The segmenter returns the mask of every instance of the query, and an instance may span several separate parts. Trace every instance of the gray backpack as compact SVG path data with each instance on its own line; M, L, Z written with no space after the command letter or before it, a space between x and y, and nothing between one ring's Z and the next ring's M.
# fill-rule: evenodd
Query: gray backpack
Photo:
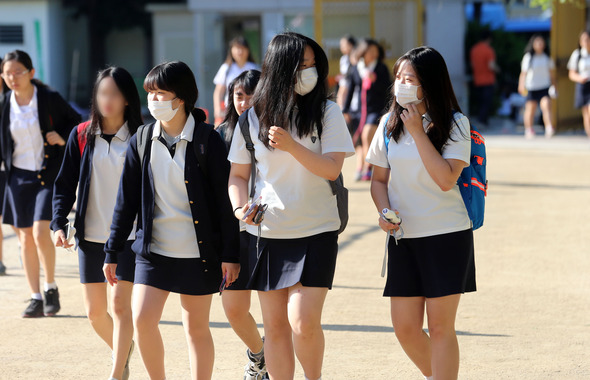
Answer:
M338 211L341 224L337 234L343 233L347 225L349 217L348 208L348 190L344 185L342 172L335 181L328 181L334 196L336 194ZM257 171L254 145L250 134L248 116L249 109L242 113L239 118L239 123L240 129L246 143L246 149L250 152L251 160L251 185L249 197L252 199L255 195L255 184Z

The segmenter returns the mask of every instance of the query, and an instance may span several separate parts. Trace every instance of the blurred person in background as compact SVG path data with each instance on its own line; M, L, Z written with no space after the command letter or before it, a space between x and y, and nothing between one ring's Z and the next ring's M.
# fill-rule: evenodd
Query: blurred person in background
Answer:
M567 67L569 71L569 79L576 83L575 92L575 99L574 103L576 107L582 110L583 121L586 134L590 138L590 51L590 29L586 29L580 34L579 41L579 47L572 54L569 60Z
M470 55L470 59L473 76L473 83L478 105L478 118L479 122L483 127L487 127L489 115L493 100L495 84L495 74L500 71L497 65L495 52L491 45L492 37L490 31L484 30L480 37L480 41L471 48Z

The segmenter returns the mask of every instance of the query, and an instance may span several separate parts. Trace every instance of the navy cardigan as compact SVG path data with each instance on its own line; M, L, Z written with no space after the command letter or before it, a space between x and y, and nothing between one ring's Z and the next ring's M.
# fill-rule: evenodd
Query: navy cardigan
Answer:
M88 139L82 157L80 155L77 128L74 128L71 132L66 145L64 157L60 170L55 181L53 197L53 216L50 226L53 231L63 229L68 222L68 215L72 209L73 205L76 200L76 190L78 187L78 195L75 219L76 237L80 243L84 243L84 238L85 218L89 194L94 147L94 136ZM117 190L112 189L113 192Z
M225 143L217 132L212 132L209 136L206 158L208 173L207 178L199 167L193 146L194 141L187 144L185 159L185 183L202 261L206 270L224 262L239 263L239 224L233 213L228 193L228 183L230 168ZM151 255L150 246L152 238L152 226L154 217L155 195L153 177L150 163L153 125L147 134L143 164L139 160L137 148L137 134L132 137L127 151L116 202L110 236L105 246L106 263L117 263L117 254L124 254L124 246L137 215L137 226L136 239L131 248L137 254L147 256ZM202 118L195 118L195 131L203 124L204 114Z
M46 132L55 131L66 141L71 129L81 121L81 117L58 93L43 85L34 84L37 88L37 101L40 127L44 141L44 158L41 170L38 175L41 180L41 186L52 186L61 165L64 152L64 147L57 145L49 145L46 138ZM0 160L4 162L7 173L10 177L12 166L12 157L14 149L14 142L10 130L10 102L11 92L7 92L5 96L0 124Z

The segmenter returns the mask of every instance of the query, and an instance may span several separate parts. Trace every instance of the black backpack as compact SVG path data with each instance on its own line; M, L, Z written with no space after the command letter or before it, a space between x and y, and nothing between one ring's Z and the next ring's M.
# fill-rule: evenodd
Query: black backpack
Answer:
M344 185L342 172L335 181L328 181L333 193L337 198L337 204L339 216L341 224L337 234L343 233L347 225L349 217L348 210L348 190ZM253 199L255 192L255 184L257 171L256 166L255 151L253 142L250 134L248 116L249 109L241 114L239 118L239 125L246 144L246 149L250 152L251 160L251 184L249 198Z

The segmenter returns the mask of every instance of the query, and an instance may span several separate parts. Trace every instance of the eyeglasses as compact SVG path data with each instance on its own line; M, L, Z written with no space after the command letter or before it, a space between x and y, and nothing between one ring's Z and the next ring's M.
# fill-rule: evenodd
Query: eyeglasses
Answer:
M18 71L9 73L9 72L4 73L0 74L0 75L2 78L7 79L8 77L19 78L27 74L31 70L26 70L24 71Z

